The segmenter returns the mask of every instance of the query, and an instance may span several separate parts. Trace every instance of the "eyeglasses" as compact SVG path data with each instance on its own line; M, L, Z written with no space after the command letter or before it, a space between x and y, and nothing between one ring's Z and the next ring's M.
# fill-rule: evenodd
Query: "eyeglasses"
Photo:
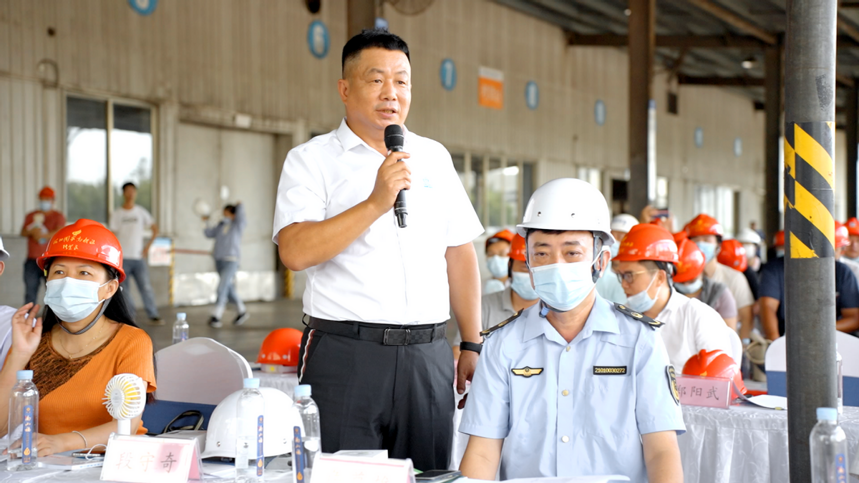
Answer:
M620 283L625 283L628 285L632 284L636 275L644 273L652 273L657 270L641 270L643 271L627 272L616 272L616 274Z

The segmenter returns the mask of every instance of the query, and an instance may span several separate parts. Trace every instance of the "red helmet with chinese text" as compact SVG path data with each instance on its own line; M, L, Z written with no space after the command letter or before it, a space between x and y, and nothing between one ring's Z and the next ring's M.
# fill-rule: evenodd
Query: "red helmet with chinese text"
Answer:
M36 261L40 269L45 270L48 259L59 257L70 257L97 262L111 267L119 271L119 283L123 282L126 276L122 267L123 259L121 246L115 235L101 224L93 220L81 219L75 223L61 229L51 238L45 251Z
M727 379L732 381L735 387L732 387L732 398L738 398L737 389L743 395L748 392L744 385L740 368L731 356L721 350L715 350L709 351L702 349L699 353L691 356L684 366L682 373L686 375Z

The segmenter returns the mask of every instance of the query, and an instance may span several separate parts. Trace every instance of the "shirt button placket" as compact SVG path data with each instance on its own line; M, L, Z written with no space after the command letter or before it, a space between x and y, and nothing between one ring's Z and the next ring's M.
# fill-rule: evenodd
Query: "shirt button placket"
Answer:
M570 394L569 388L573 387L575 362L574 355L569 344L560 353L558 387L556 395L558 412L556 450L557 461L556 463L558 474L569 474L575 461L573 446L570 441L574 436L573 432L577 425L574 419L574 401Z

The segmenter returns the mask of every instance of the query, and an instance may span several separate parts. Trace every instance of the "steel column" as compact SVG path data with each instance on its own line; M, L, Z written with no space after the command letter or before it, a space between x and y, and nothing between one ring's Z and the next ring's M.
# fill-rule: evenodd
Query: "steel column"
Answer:
M847 217L857 217L857 160L859 160L859 127L859 79L853 79L853 85L847 87L846 106L846 170L845 174L846 178L846 183Z
M781 229L781 208L784 202L779 192L779 177L783 175L783 169L780 158L781 120L783 97L782 56L782 50L780 46L771 46L765 50L765 156L765 204L764 219L762 224L767 238L767 245L771 244L775 233Z
M653 193L649 182L651 169L655 170L655 159L649 158L649 105L652 95L653 64L655 52L655 0L630 0L628 4L631 13L629 17L629 42L628 46L629 68L629 161L630 182L628 184L628 201L631 212L637 215L646 206L650 203Z

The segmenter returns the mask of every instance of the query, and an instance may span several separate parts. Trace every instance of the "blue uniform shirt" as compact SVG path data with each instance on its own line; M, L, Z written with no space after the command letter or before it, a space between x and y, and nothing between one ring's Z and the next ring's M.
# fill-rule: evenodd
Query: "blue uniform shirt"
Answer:
M624 475L637 482L648 481L640 435L654 432L674 430L681 434L685 429L679 403L674 399L668 374L669 360L661 339L648 325L616 311L612 305L598 295L582 331L568 344L541 313L541 303L526 309L520 317L487 337L473 380L460 431L469 435L504 440L500 472L501 479L549 476Z

